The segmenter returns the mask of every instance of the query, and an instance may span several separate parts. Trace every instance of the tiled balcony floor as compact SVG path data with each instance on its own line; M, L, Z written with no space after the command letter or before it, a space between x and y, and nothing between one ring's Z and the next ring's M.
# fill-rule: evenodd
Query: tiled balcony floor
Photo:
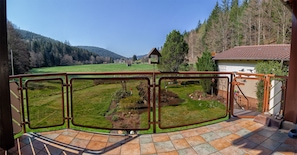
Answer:
M287 130L277 129L266 127L250 119L231 119L231 120L207 126L176 132L158 134L136 135L121 135L103 134L83 132L69 129L62 130L51 132L45 132L36 134L30 133L23 136L19 139L20 143L19 147L21 148L20 152L24 155L29 155L33 154L33 150L37 155L50 154L56 155L89 154L131 155L146 154L171 155L179 154L183 155L206 154L214 154L218 155L223 154L229 155L262 154L278 154L276 155L286 154L297 155L297 139L288 138ZM7 154L19 154L18 145L8 151ZM5 154L5 151L0 150L0 154Z

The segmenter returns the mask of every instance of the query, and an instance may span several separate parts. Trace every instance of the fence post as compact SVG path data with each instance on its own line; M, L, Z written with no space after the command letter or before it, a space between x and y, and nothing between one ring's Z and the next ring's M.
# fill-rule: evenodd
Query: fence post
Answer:
M155 72L154 70L153 75L153 133L156 133L156 122L157 124L156 117L156 97L155 94L156 96L156 92L155 88L156 90L155 84L156 86Z

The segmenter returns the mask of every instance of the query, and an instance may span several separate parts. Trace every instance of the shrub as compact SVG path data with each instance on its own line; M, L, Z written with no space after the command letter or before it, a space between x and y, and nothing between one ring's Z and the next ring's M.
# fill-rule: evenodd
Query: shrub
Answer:
M113 115L112 117L112 121L117 121L119 119L118 115Z
M197 71L216 71L217 69L217 67L215 63L212 59L212 56L210 52L207 51L203 52L203 53L201 58L198 57L197 64L196 62ZM213 87L215 92L216 90L216 82L214 83L213 84L212 79L203 79L201 80L200 81L201 85L203 89L203 92L206 93L210 94L212 90ZM212 75L202 75L205 76L214 76Z
M268 61L264 62L260 62L256 64L255 68L257 73L268 74L273 74L282 76L284 75L288 75L288 66L285 65L280 62L276 61ZM256 93L258 101L258 111L262 111L263 106L264 92L264 83L262 80L257 83L257 91Z
M120 89L116 91L113 95L113 101L118 102L123 98L124 98L131 95L131 93L127 92L122 89Z
M133 109L137 108L137 104L140 103L141 99L138 97L134 96L131 96L124 98L120 100L119 104L119 108L122 110L126 110Z

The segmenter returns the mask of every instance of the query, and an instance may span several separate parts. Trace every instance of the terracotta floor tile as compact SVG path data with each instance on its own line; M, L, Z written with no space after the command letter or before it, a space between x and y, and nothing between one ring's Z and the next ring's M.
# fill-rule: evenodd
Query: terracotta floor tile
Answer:
M104 150L105 146L106 148L107 143L106 142L94 141L90 141L87 146L86 148L92 150Z
M223 128L219 123L215 123L217 124L213 124L206 126L208 129L212 131L217 130Z
M224 139L225 138L221 138L210 142L208 143L210 144L215 148L218 150L221 150L230 146L231 146L231 143Z
M170 139L168 135L166 134L155 134L157 135L152 135L153 141L156 142L160 142L169 141Z
M263 155L267 155L272 153L272 151L264 147L259 145L260 146L258 146L255 148L247 152L250 154L253 155L259 155L259 154Z
M36 148L40 150L44 149L44 144L43 146L44 143L38 140L33 141L32 143L35 149Z
M288 138L288 133L286 132L275 132L274 134L269 137L271 139L279 142L283 142L287 140L289 137Z
M76 130L68 129L62 129L62 130L50 131L53 132L60 134L63 132L71 130L71 131L75 131Z
M196 129L196 133L200 135L201 134L203 134L211 131L206 127L200 127Z
M296 148L297 148L297 139L289 138L287 140L286 139L284 143L287 144L288 144Z
M26 154L30 155L28 154L33 154L33 152L30 145L26 145L25 147L21 148L21 150L22 154L28 155ZM35 151L35 150L34 149L34 151ZM17 153L17 152L16 151L16 153Z
M225 128L230 126L234 124L231 122L227 122L226 121L218 123L223 127Z
M224 137L228 135L233 134L227 129L220 129L218 130L212 131L220 137Z
M281 145L281 143L277 141L270 139L265 140L263 143L260 144L260 145L265 147L271 150L274 150Z
M155 147L153 143L146 143L144 144L140 144L141 155L142 154L155 154L156 152L156 151Z
M138 144L129 143L122 145L121 150L121 155L135 155L140 154L140 145Z
M66 136L62 135L60 135L56 138L55 139L55 140L66 144L70 144L73 139L75 138L73 137Z
M140 138L140 144L151 143L153 142L153 140L151 136L149 137L145 136L147 137L140 136L139 140Z
M281 144L281 145L273 151L276 153L282 154L285 155L295 155L293 154L297 153L297 148L290 146L292 145L285 144Z
M266 127L261 124L254 122L253 119L231 119L231 121L222 122L217 124L182 131L158 134L148 134L131 136L103 134L84 132L68 129L49 132L39 133L40 137L35 137L35 135L30 133L25 134L20 138L21 142L22 154L32 154L31 146L29 144L29 136L30 136L34 146L34 150L37 155L43 155L47 153L43 143L49 148L51 154L55 154L62 155L64 150L68 155L72 155L80 153L79 151L85 151L83 154L87 155L92 154L105 154L109 155L132 154L141 154L145 155L152 154L192 155L199 154L206 154L219 155L223 154L230 155L261 154L277 154L292 155L297 154L297 139L292 139L287 136L287 130L279 130L272 128ZM65 144L71 144L67 146L56 144L43 140L44 136ZM17 154L17 147L9 150L8 154ZM0 150L0 154L3 154L3 150ZM75 145L79 148L74 148Z
M71 141L70 145L71 145L82 148L86 148L86 147L90 141L88 140L81 139L77 138L75 138Z
M246 128L255 124L257 123L250 120L242 120L241 122L236 125L238 125L243 128Z
M64 130L66 131L59 133L62 135L74 137L78 134L78 131L70 130Z
M83 132L79 132L76 136L75 138L87 140L90 140L94 134L92 133Z
M229 135L224 137L224 139L232 143L235 141L240 139L241 137L239 135L235 134L231 134Z
M241 149L245 150L249 150L254 148L258 146L258 144L250 141L246 139L242 139L242 140L235 143L233 144L236 146Z
M248 138L250 136L254 134L254 132L252 132L246 129L242 129L237 132L235 133L244 138Z
M171 141L166 141L164 142L156 142L154 143L157 153L161 153L166 152L174 151L175 149Z
M183 137L187 138L188 137L199 135L199 133L198 133L194 130L189 130L191 131L186 130L188 131L183 131L179 132L181 133Z
M235 133L242 129L242 127L241 127L236 124L233 125L227 128L231 133Z
M193 147L194 150L199 154L209 154L217 152L217 151L214 147L207 143L203 143L205 144L201 144Z
M192 148L187 148L179 150L178 151L179 155L198 155L198 153Z
M246 139L250 140L252 142L259 144L266 140L268 138L258 134L254 134Z
M197 146L198 145L207 142L200 136L195 136L191 137L185 138L188 143L193 147L193 146Z
M109 135L106 135L94 134L92 138L91 137L91 141L105 142L107 142L109 137Z
M261 124L257 124L259 123L252 125L245 128L251 131L256 131L261 129L262 127L263 129L263 125Z
M168 134L171 140L175 140L185 138L181 135L183 134L177 133L173 134Z
M204 141L210 142L208 141L212 141L221 137L219 136L213 132L207 132L209 133L205 133L201 135L200 136L204 139L206 140Z
M224 149L219 151L221 154L226 155L245 155L246 153L242 150L234 146L230 146Z
M275 132L276 131L272 130L266 128L264 128L260 130L256 133L258 134L266 137L269 137L275 133Z
M124 142L127 137L125 136L116 136L112 135L110 136L109 137L108 142L111 143L124 143Z
M179 155L177 151L172 151L168 152L158 153L158 155Z
M191 147L189 143L184 139L176 139L178 140L173 140L172 142L174 146L177 150L182 149L183 149Z

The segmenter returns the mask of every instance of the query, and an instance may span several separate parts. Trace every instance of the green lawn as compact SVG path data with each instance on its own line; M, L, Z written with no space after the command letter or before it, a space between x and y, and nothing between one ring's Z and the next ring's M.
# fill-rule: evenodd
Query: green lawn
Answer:
M73 91L72 106L73 113L72 117L75 124L92 126L98 128L108 128L112 127L112 123L105 117L113 113L109 108L114 96L115 92L122 89L122 85L119 81L114 83L100 84L95 84L93 80L89 79L90 80L74 80L72 84ZM201 86L197 82L196 84L180 85L169 85L168 90L178 95L182 99L182 103L176 106L162 106L159 110L161 111L160 118L160 126L157 126L157 132L174 131L184 129L190 127L184 127L164 130L159 128L169 128L175 126L181 126L187 124L193 124L219 118L220 122L226 114L225 106L217 101L212 101L194 100L189 97L190 94L197 90L202 90ZM30 119L31 127L41 127L61 124L63 121L61 117L63 113L62 107L61 84L58 79L53 81L43 82L29 82L28 92ZM32 69L31 73L66 72L105 72L128 71L153 71L154 66L149 64L133 64L130 68L124 64L99 64L97 65L88 65L68 66L52 67ZM141 114L140 119L140 128L146 128L148 125L148 113L146 112ZM139 84L139 81L128 83L127 89L133 88L133 96L139 96L135 85ZM71 125L72 128L80 129L94 132L102 130L94 129L83 128ZM152 128L147 131L141 133L150 133ZM161 88L165 87L164 83L161 83ZM205 125L205 123L197 125Z
M84 65L66 66L49 67L39 68L34 68L29 72L34 73L48 73L67 72L108 72L127 71L152 71L154 70L154 66L150 64L132 64L132 66L128 66L125 64L92 64L88 65Z
M179 130L188 128L190 127L183 127L171 129L159 129L162 128L169 128L177 126L182 126L188 124L195 124L200 122L204 122L220 118L219 120L225 120L226 116L226 106L221 103L217 101L213 100L194 100L189 97L189 93L190 94L197 90L203 90L199 84L192 84L188 85L176 85L168 86L168 90L177 94L184 101L176 106L161 106L160 110L160 116L159 116L157 112L157 117L160 117L160 122L160 126L157 126L157 132L172 131ZM143 121L147 119L147 115L142 115L141 117ZM148 133L152 132L151 130L142 132L143 133ZM207 123L201 123L204 125Z

